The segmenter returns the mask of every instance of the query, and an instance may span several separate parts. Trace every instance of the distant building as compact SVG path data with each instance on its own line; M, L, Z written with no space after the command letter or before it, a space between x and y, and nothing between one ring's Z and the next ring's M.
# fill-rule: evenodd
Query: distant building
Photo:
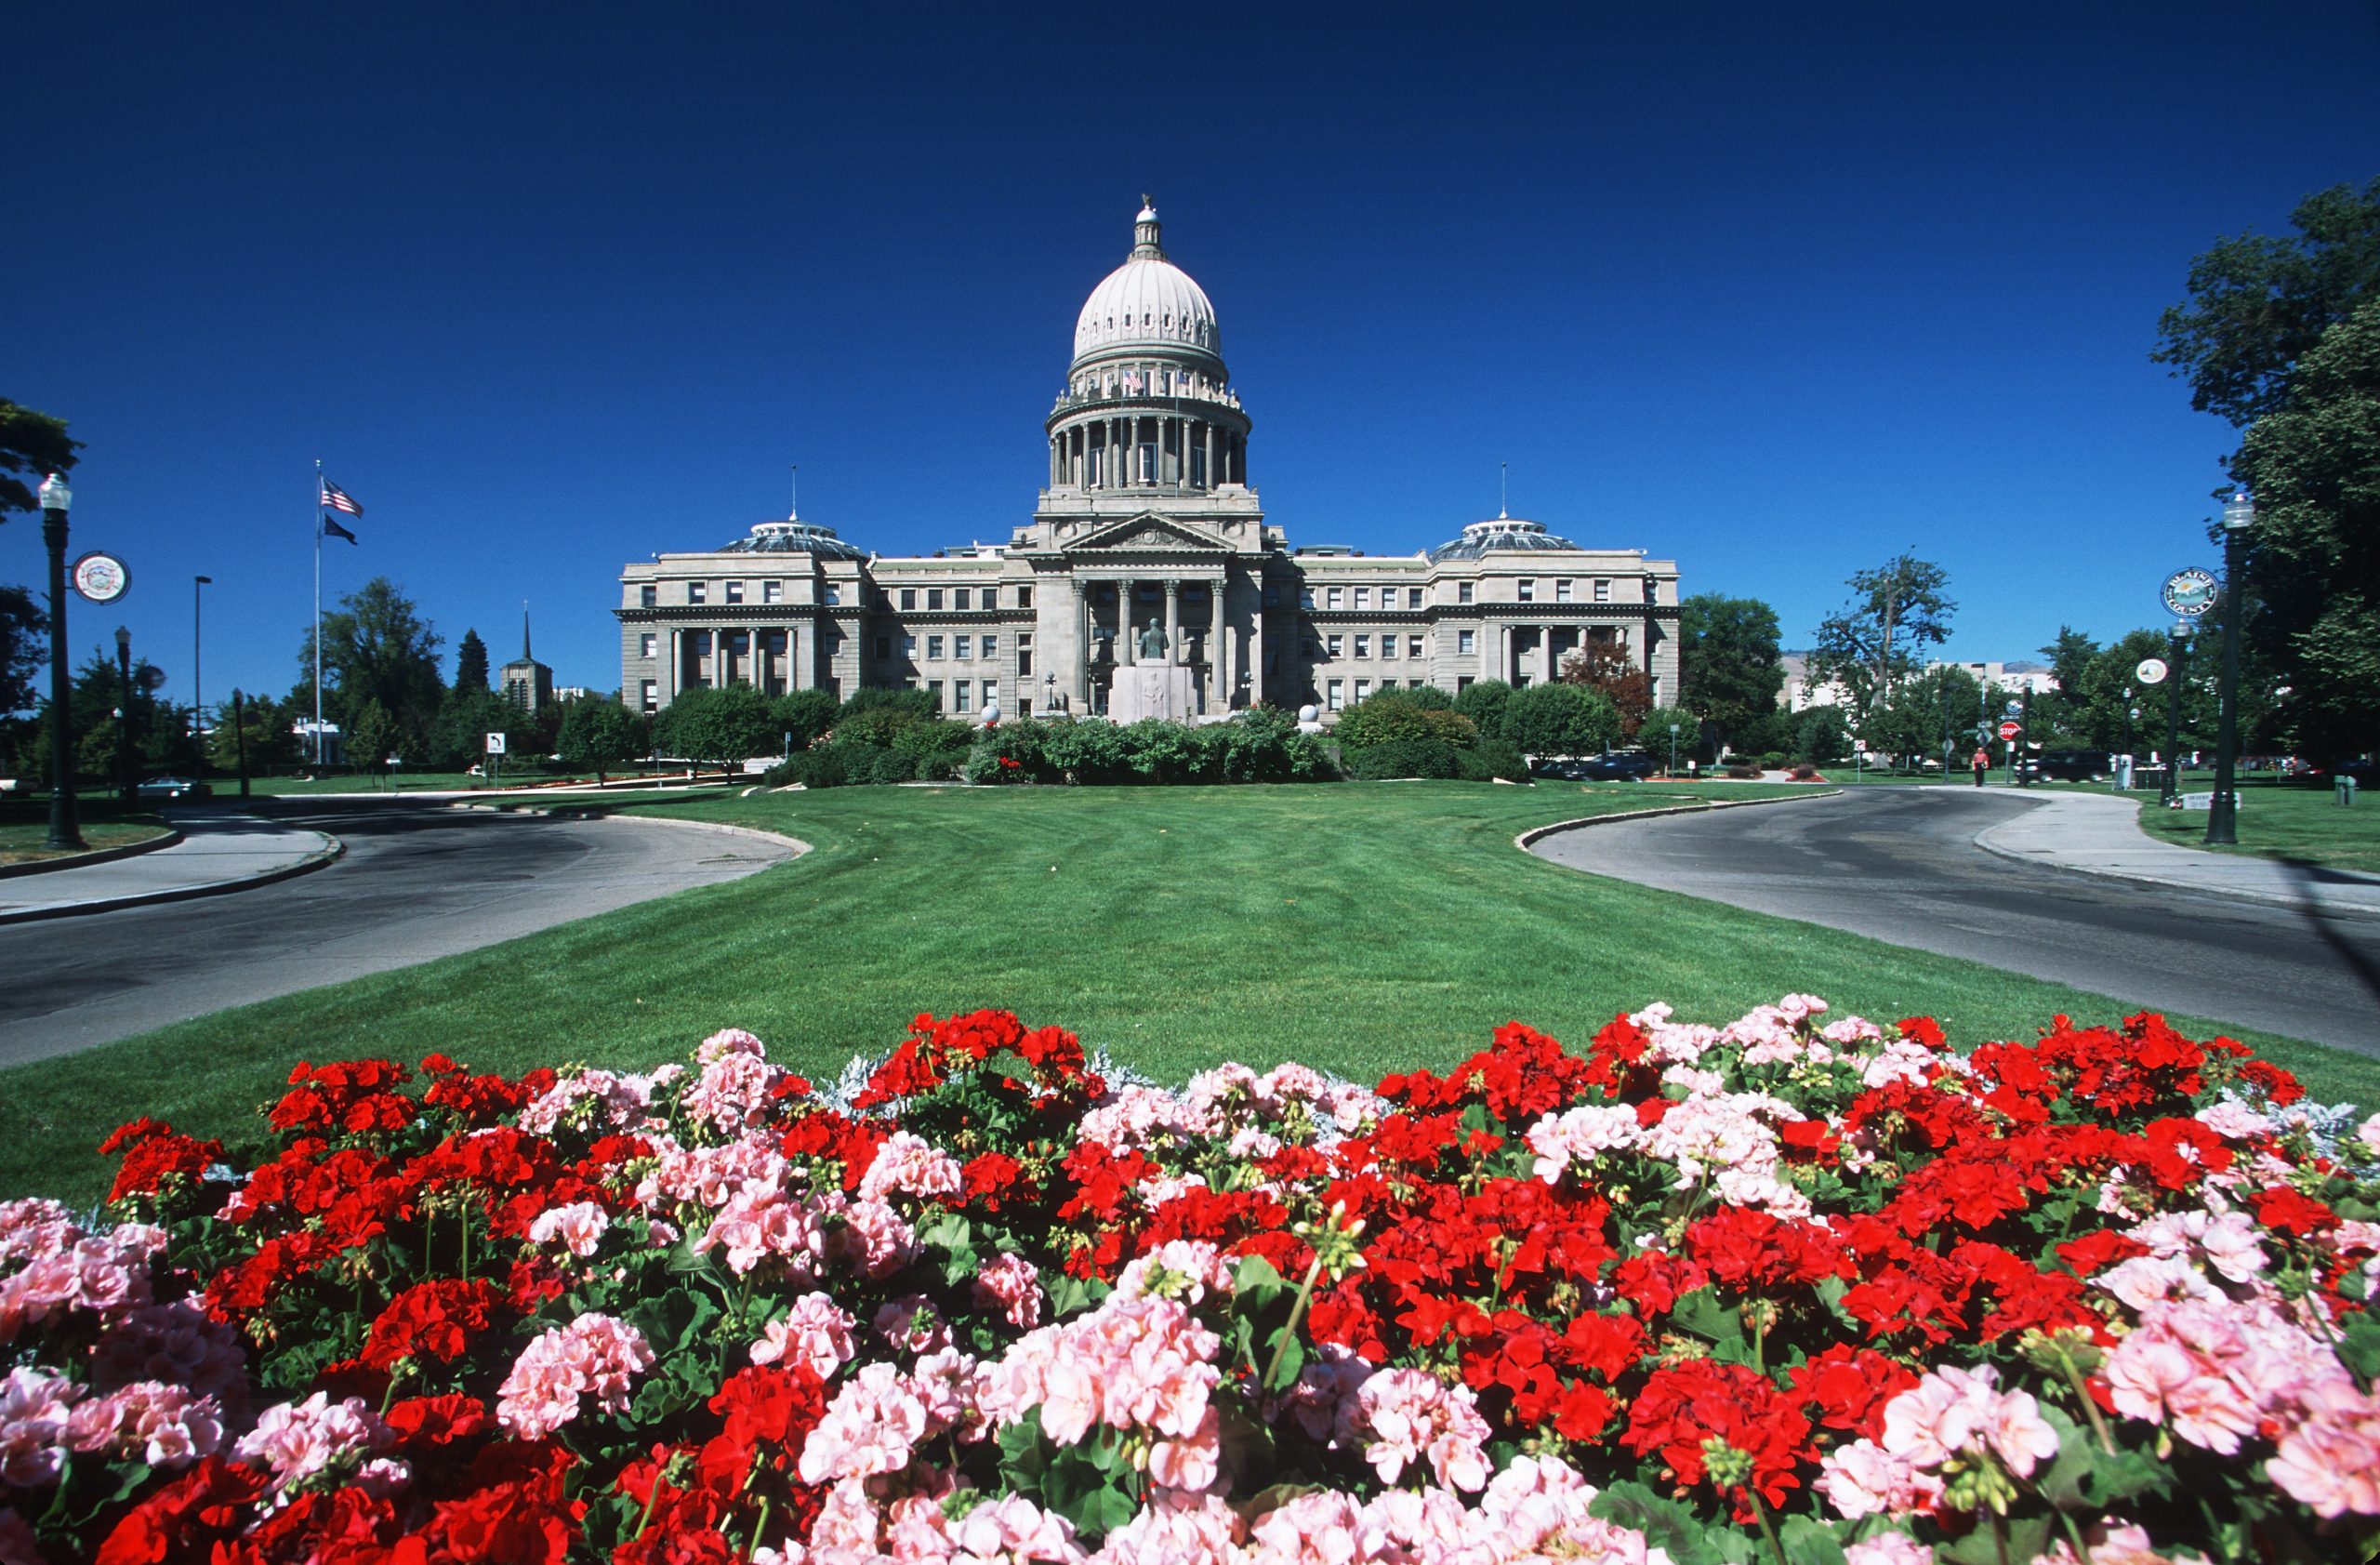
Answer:
M1796 714L1816 706L1851 707L1850 691L1838 680L1818 680L1809 672L1810 654L1805 652L1782 653L1778 661L1786 675L1778 701L1785 710ZM1972 661L1951 662L1937 660L1924 665L1916 678L1942 668L1959 668L1986 683L2010 691L2049 692L2059 688L2047 665L2027 661Z
M1525 684L1555 677L1565 654L1606 641L1649 674L1657 702L1677 698L1677 566L1636 549L1582 548L1536 522L1499 515L1422 551L1370 558L1336 545L1296 547L1264 515L1249 473L1250 418L1222 361L1217 316L1199 285L1164 256L1156 211L1143 209L1128 259L1093 289L1078 318L1068 377L1045 421L1048 478L1030 520L998 541L905 558L881 557L795 515L705 551L661 553L624 568L620 608L622 701L652 712L686 689L742 682L768 694L815 687L843 697L863 687L928 688L947 712L1104 714L1122 671L1155 660L1188 670L1189 711L1210 718L1261 702L1339 710L1381 691L1432 683L1451 692L1482 678Z
M505 697L525 713L531 715L554 703L556 696L550 668L536 660L532 655L528 612L524 604L522 646L520 657L504 665L498 672L498 688Z

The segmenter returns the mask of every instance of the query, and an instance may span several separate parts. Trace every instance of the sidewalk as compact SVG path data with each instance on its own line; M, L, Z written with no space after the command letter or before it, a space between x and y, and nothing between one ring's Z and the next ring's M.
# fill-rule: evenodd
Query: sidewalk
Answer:
M63 917L235 891L303 873L335 861L344 849L337 838L325 833L243 815L195 809L174 812L170 822L183 833L184 841L173 846L113 861L0 880L0 923Z
M2153 795L2144 798L2063 792L2035 795L2036 806L1977 835L1977 845L2001 857L2097 876L2177 887L2226 897L2319 911L2329 916L2380 919L2380 876L2191 848L2150 838L2136 824L2137 810L2159 807Z

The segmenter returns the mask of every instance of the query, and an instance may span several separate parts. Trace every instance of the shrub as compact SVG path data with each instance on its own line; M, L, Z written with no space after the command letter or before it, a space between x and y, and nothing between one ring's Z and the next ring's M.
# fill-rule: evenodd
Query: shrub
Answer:
M1726 768L1725 776L1733 780L1755 781L1760 779L1764 774L1761 766L1750 764L1730 764Z
M1482 782L1502 779L1514 782L1527 782L1530 780L1526 759L1519 747L1505 739L1482 737L1472 749L1457 751L1459 775L1463 780Z
M1812 707L1804 713L1797 731L1795 760L1823 764L1841 761L1850 755L1850 733L1844 715L1839 708L1830 705Z
M1782 749L1765 751L1759 758L1757 764L1761 769L1770 770L1782 768L1791 757Z
M765 786L781 787L800 784L812 789L842 786L849 780L843 756L835 747L827 746L813 749L798 751L764 774L761 780Z
M845 771L845 780L852 785L892 784L918 779L918 760L886 746L861 740L839 737L824 749L838 759Z
M1532 685L1513 694L1503 711L1503 736L1531 755L1588 755L1608 748L1620 738L1620 713L1607 696L1583 686L1559 682Z
M863 688L844 702L836 719L833 731L836 740L855 739L880 746L890 745L893 736L906 727L940 719L939 704L933 693L922 690Z
M776 699L773 709L773 720L778 729L781 743L790 735L789 749L805 749L831 730L841 708L832 694L817 688L792 692Z
M773 702L747 684L734 684L721 687L699 687L680 692L652 721L652 738L654 748L664 755L698 762L731 763L780 751L782 730L776 727Z
M1401 698L1424 709L1437 710L1453 710L1455 706L1454 697L1443 688L1431 684L1409 687L1400 693Z
M1052 725L1047 749L1048 763L1061 780L1079 784L1113 784L1130 780L1131 767L1121 727L1094 719Z
M1433 708L1412 701L1405 691L1380 693L1342 713L1333 736L1350 752L1389 743L1431 740L1457 749L1467 748L1475 741L1479 731L1472 720L1448 708Z
M910 723L893 732L889 748L911 761L914 776L925 780L947 780L957 776L967 762L974 736L971 725L956 720L928 720Z
M1655 707L1646 712L1636 731L1636 741L1664 770L1670 767L1673 736L1670 731L1671 723L1678 724L1674 748L1678 764L1682 767L1688 760L1696 758L1696 750L1700 739L1699 720L1692 713L1679 708Z
M1222 780L1227 782L1275 782L1327 780L1335 776L1325 745L1315 736L1299 732L1293 713L1268 705L1245 711L1210 731L1222 735Z
M1504 724L1505 710L1514 693L1513 687L1502 680L1477 680L1454 697L1453 710L1472 720L1480 737L1511 737Z
M1452 745L1434 738L1394 739L1366 747L1346 758L1347 775L1359 780L1415 778L1451 778L1461 776L1460 753Z

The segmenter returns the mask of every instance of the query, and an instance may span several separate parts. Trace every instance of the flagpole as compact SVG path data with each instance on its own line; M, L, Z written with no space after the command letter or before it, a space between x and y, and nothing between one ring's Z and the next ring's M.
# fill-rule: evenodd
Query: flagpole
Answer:
M324 493L322 485L322 462L317 458L317 514L314 531L314 630L313 639L314 659L314 732L317 770L324 765L324 733L323 728L321 611L321 560L323 535L321 509Z

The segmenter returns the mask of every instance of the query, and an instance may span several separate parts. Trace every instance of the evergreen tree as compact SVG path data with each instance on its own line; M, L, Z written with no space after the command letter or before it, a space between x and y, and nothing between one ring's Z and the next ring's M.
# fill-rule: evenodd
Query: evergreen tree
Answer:
M456 674L453 688L456 693L487 690L490 686L490 663L485 646L475 629L467 629L457 644Z

